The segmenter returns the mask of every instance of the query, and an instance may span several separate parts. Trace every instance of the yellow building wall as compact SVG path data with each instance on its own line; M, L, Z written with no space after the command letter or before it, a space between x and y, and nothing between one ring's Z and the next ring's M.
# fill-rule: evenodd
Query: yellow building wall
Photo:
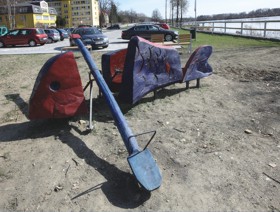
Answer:
M33 14L33 23L34 27L36 27L47 28L51 26L55 26L56 25L55 21L56 23L56 16L51 16L47 13L42 13L44 14Z
M16 15L16 28L33 28L34 26L33 14L18 14L20 15Z
M62 0L61 10L62 16L63 17L66 19L66 23L67 27L72 27L73 25L72 16L72 12L71 1L67 0ZM65 4L65 8L64 6Z
M81 24L85 24L97 26L99 25L99 9L98 0L91 0L87 1L77 0L62 0L60 1L56 1L48 2L48 3L50 7L54 7L60 14L61 12L61 17L66 19L66 27L76 27Z
M71 1L69 0L62 0L61 4L61 8L62 16L63 17L65 18L67 23L66 22L66 27L70 27L69 28L73 26L72 16L72 12ZM65 4L65 8L64 6Z
M31 28L34 27L33 14L16 14L15 18L16 26L15 28L29 28L27 27ZM0 22L0 25L4 25L8 27L9 29L10 27L10 25L7 19L7 15L1 15L0 17L2 18L2 22Z
M40 27L45 28L56 25L56 15L51 15L47 13L40 14L36 14L30 13L28 14L16 14L15 18L15 22L16 24L15 28L29 28ZM9 29L10 27L10 26L7 19L7 15L0 15L2 22L0 22L0 25L3 25L8 27Z
M7 26L5 27L9 28L9 25L6 19L6 15L0 15L0 26Z
M90 0L88 4L81 4L82 0L63 0L61 1L54 1L48 3L50 7L54 7L55 9L60 10L61 16L65 18L67 22L66 27L70 27L77 26L81 24L87 24L95 26L99 26L99 9L98 0ZM38 16L43 14L17 14L16 17L16 28L43 26L52 26L55 24L55 20L46 20L46 17L38 21ZM1 25L8 25L5 16L3 16ZM45 13L43 16L47 16ZM25 15L25 18L21 17ZM56 2L56 6L54 6L55 4ZM84 8L86 9L81 9Z

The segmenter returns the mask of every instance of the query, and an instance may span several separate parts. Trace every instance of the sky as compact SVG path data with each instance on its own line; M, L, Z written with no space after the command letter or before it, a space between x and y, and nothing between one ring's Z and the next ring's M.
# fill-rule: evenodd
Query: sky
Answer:
M226 13L232 13L249 12L253 10L267 8L280 8L280 0L196 0L196 16L205 15L210 15ZM152 15L152 11L156 9L160 11L162 18L165 18L165 4L166 0L114 0L119 3L119 10L130 10L132 9L138 13L143 13L149 17L153 16ZM188 10L184 17L195 17L194 7L195 3L194 4L195 0L189 0L189 5ZM167 19L169 16L169 11L170 9L168 4L167 15Z

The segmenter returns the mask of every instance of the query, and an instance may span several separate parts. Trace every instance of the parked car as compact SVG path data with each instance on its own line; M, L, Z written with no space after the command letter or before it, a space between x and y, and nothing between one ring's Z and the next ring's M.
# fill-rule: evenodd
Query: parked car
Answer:
M81 41L86 45L91 45L93 49L94 48L99 48L97 47L107 48L109 44L109 40L107 36L103 34L100 30L95 27L78 27L72 31L72 34L79 34L81 37ZM69 42L70 40L70 46L74 46L76 45L74 40L70 37Z
M169 30L170 28L168 24L164 23L158 23L155 25L157 25L163 28L164 29L165 29Z
M46 29L44 30L45 32L48 36L48 43L51 43L56 42L60 40L60 36L59 32L55 29Z
M69 37L74 29L74 27L70 27L72 28L64 28L64 30L66 30L67 34L68 32Z
M0 37L0 47L3 47L11 45L13 46L18 45L27 45L27 44L32 47L32 46L36 46L38 44L43 45L47 42L48 38L48 37L44 30L40 28L24 28L22 29L17 29L9 31L8 33L3 36Z
M178 33L177 31L169 30L164 29L156 25L150 24L139 24L141 25L136 25L126 30L123 30L122 33L122 39L130 40L132 36L139 36L144 38L150 40L151 36L151 34L163 34L164 36L165 41L171 41L177 39L178 35Z
M108 27L106 28L109 29L120 29L120 25L118 24L114 24Z
M69 38L69 35L67 31L63 29L59 28L57 28L55 29L59 32L60 36L60 40L62 41L66 38Z
M77 27L92 27L92 25L82 24L81 24Z
M8 28L4 26L0 26L0 36L2 36L8 33Z

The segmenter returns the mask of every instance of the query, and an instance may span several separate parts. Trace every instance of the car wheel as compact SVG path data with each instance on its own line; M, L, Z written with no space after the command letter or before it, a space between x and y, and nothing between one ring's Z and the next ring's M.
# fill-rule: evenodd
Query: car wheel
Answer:
M30 40L28 44L29 44L30 47L32 47L36 46L36 42L34 40Z
M5 45L1 40L0 42L0 48L6 47L5 46Z
M48 38L47 43L52 43L53 42L52 38Z
M65 39L63 38L59 39L62 41Z
M165 40L168 41L172 41L173 39L172 35L168 34L165 35Z

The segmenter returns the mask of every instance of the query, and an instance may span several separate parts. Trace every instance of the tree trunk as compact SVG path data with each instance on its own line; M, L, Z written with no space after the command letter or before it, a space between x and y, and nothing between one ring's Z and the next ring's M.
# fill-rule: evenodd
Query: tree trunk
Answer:
M176 3L176 28L178 26L179 20L179 4L180 0L177 0Z

